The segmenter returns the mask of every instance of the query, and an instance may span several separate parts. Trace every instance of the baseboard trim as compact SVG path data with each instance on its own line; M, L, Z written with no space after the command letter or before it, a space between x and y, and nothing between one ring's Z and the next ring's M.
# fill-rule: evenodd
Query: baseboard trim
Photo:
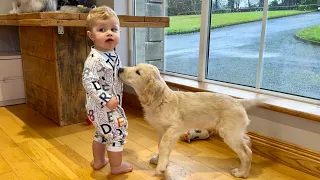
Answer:
M320 152L313 151L303 147L299 146L277 139L270 137L265 136L254 132L248 132L249 137L251 138L252 144L252 149L253 153L258 154L262 156L285 165L290 167L320 178ZM123 96L123 104L132 107L142 110L140 103L136 95L125 92Z
M24 98L20 98L22 99L17 99L2 101L0 101L0 107L8 106L12 105L25 104L26 103L26 99Z
M248 132L249 137L251 138L252 144L252 149L253 153L255 153L267 158L278 162L285 165L301 171L314 176L320 178L320 153L315 151L310 150L306 148L299 146L277 139L258 134L254 132Z

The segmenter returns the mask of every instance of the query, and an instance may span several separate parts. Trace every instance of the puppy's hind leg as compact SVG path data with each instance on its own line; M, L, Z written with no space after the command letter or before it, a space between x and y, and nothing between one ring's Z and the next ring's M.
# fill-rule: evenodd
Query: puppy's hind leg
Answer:
M176 128L171 126L171 127L168 128L163 135L159 145L159 157L158 164L156 168L156 174L160 175L165 172L166 169L169 162L169 157L173 148L177 141L179 137L179 133L181 133L177 130L180 128Z
M250 149L252 147L251 140L250 142L250 137L246 134L244 134L243 137L245 143Z
M232 150L236 152L239 157L241 163L239 168L236 168L231 171L231 174L236 177L241 178L246 178L249 174L251 167L252 156L252 152L248 145L247 145L249 140L245 140L243 136L243 133L236 133L235 131L231 130L229 132L225 132L224 135L226 136L222 137L224 140L224 141Z

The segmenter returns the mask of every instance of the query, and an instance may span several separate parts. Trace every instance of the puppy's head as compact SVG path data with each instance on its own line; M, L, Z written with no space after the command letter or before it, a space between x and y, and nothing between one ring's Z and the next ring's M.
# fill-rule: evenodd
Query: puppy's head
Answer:
M144 63L131 67L121 68L119 71L119 76L122 81L126 84L134 88L139 97L140 100L142 104L148 104L152 102L157 91L158 91L163 88L165 83L164 82L160 75L158 68L152 65L148 64L142 64Z

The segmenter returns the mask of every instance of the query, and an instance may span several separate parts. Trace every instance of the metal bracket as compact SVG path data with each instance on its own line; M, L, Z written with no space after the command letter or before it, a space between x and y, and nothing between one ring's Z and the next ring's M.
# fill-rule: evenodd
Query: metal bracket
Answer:
M61 34L59 35L64 34L64 27L62 26L58 26L58 34Z

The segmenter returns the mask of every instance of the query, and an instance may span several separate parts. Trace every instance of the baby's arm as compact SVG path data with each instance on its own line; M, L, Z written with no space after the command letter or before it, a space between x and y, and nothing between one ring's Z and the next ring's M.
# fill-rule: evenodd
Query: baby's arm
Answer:
M84 69L82 75L82 82L84 87L86 91L89 95L90 96L96 100L96 102L100 104L102 109L105 105L111 110L112 110L116 107L112 107L116 105L118 104L113 101L117 101L115 97L113 97L103 89L101 85L99 83L99 76L97 71L101 68L100 63L97 59L93 58L91 58L86 61L84 65ZM112 106L110 107L108 107L108 106L109 101Z

